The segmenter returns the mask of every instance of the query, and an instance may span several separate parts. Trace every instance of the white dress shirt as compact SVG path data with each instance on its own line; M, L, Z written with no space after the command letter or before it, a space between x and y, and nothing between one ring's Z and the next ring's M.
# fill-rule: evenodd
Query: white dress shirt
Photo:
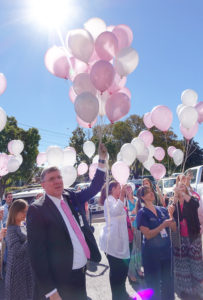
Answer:
M130 258L129 243L128 231L127 226L127 217L123 202L119 199L117 200L110 194L106 200L105 199L104 206L104 213L106 224L102 230L100 235L100 239L99 243L101 250L108 254L117 258L124 259Z
M85 266L87 262L87 259L82 246L77 237L68 219L68 218L62 208L60 202L63 198L59 199L50 195L47 195L58 209L65 223L67 228L70 235L71 240L73 247L73 264L72 269L79 269ZM58 290L56 289L55 289L50 292L51 293L46 294L47 299L48 298ZM77 221L76 222L78 225Z

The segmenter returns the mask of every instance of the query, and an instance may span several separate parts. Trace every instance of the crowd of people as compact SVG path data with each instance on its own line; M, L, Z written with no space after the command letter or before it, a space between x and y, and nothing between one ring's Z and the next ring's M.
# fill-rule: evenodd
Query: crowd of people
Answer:
M1 250L1 277L4 282L5 293L4 300L38 300L42 299L59 300L87 300L86 281L85 275L87 260L99 262L101 258L94 236L85 219L84 204L101 190L101 202L104 206L105 225L100 233L99 246L106 256L109 264L109 279L112 295L112 300L126 300L133 299L128 295L125 284L127 276L132 284L144 278L147 288L152 290L151 300L175 300L175 293L182 299L203 299L203 267L201 230L203 212L199 209L200 203L200 197L192 188L190 184L192 173L182 174L177 177L173 198L167 198L148 178L144 178L141 186L134 197L134 187L132 182L122 186L116 181L105 182L105 163L107 152L105 146L101 144L99 148L99 161L98 168L90 186L82 191L64 190L62 177L59 169L55 167L44 169L41 175L41 184L46 193L29 206L23 199L13 201L11 192L5 195L6 202L0 211L1 228L0 232Z

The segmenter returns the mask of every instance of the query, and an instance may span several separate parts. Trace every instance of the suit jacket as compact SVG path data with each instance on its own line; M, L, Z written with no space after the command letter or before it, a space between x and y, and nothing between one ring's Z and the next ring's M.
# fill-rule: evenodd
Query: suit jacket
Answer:
M59 292L65 290L69 280L72 269L73 259L73 247L69 233L64 221L59 211L49 197L46 194L45 197L40 199L32 204L29 208L27 216L27 226L28 244L32 266L36 276L40 291L40 296L46 295L56 287ZM98 169L90 186L86 189L79 192L75 192L71 190L66 190L63 196L65 201L67 202L73 214L78 222L79 224L79 219L78 217L76 195L81 204L87 201L100 191L101 188L104 183L104 179L105 173Z

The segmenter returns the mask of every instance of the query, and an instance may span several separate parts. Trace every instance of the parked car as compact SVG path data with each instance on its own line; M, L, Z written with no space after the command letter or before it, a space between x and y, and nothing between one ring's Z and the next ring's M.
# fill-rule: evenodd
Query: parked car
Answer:
M201 166L197 166L186 170L185 173L186 175L188 171L191 171L193 175L193 178L191 180L191 185L194 190L203 198L203 165L199 165Z
M98 193L92 198L88 201L89 205L89 209L91 213L96 213L103 212L104 209L103 206L100 205L99 201L101 193L100 191L99 193ZM87 188L91 183L89 182L85 182L87 183L80 183L75 185L75 190L79 190Z
M163 194L168 195L166 196L171 197L173 196L173 192L174 186L176 182L176 177L168 177L161 179L158 184Z
M43 194L44 192L43 188L30 188L32 189L27 188L27 189L14 193L13 194L13 200L19 199L23 199L27 201L28 203L29 204L30 204L35 201L37 195L39 194Z

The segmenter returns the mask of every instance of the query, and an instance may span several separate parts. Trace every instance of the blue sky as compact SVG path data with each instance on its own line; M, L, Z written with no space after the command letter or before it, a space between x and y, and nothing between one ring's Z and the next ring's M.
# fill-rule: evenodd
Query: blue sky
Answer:
M180 95L182 91L189 88L195 90L199 96L199 102L203 99L203 22L202 14L203 8L203 0L109 0L96 0L92 1L82 0L75 0L76 11L67 13L67 18L60 30L64 38L70 29L81 28L89 18L96 17L102 18L109 25L127 24L133 30L134 38L132 46L138 51L140 60L137 69L127 77L127 86L132 94L130 114L142 115L151 110L154 106L162 104L167 106L172 110L174 117L172 126L176 134L181 137L178 118L176 114L176 106L181 103ZM77 126L73 104L69 100L68 92L71 83L53 76L46 69L44 63L44 55L48 48L54 45L60 45L60 41L55 33L29 19L28 11L31 0L1 0L0 5L0 72L5 74L8 84L6 92L0 98L0 105L6 112L8 116L15 116L20 127L27 129L31 126L38 128L42 137L39 150L44 152L49 145L58 145L64 148L68 143L68 137ZM203 148L203 125L201 125L195 138Z

